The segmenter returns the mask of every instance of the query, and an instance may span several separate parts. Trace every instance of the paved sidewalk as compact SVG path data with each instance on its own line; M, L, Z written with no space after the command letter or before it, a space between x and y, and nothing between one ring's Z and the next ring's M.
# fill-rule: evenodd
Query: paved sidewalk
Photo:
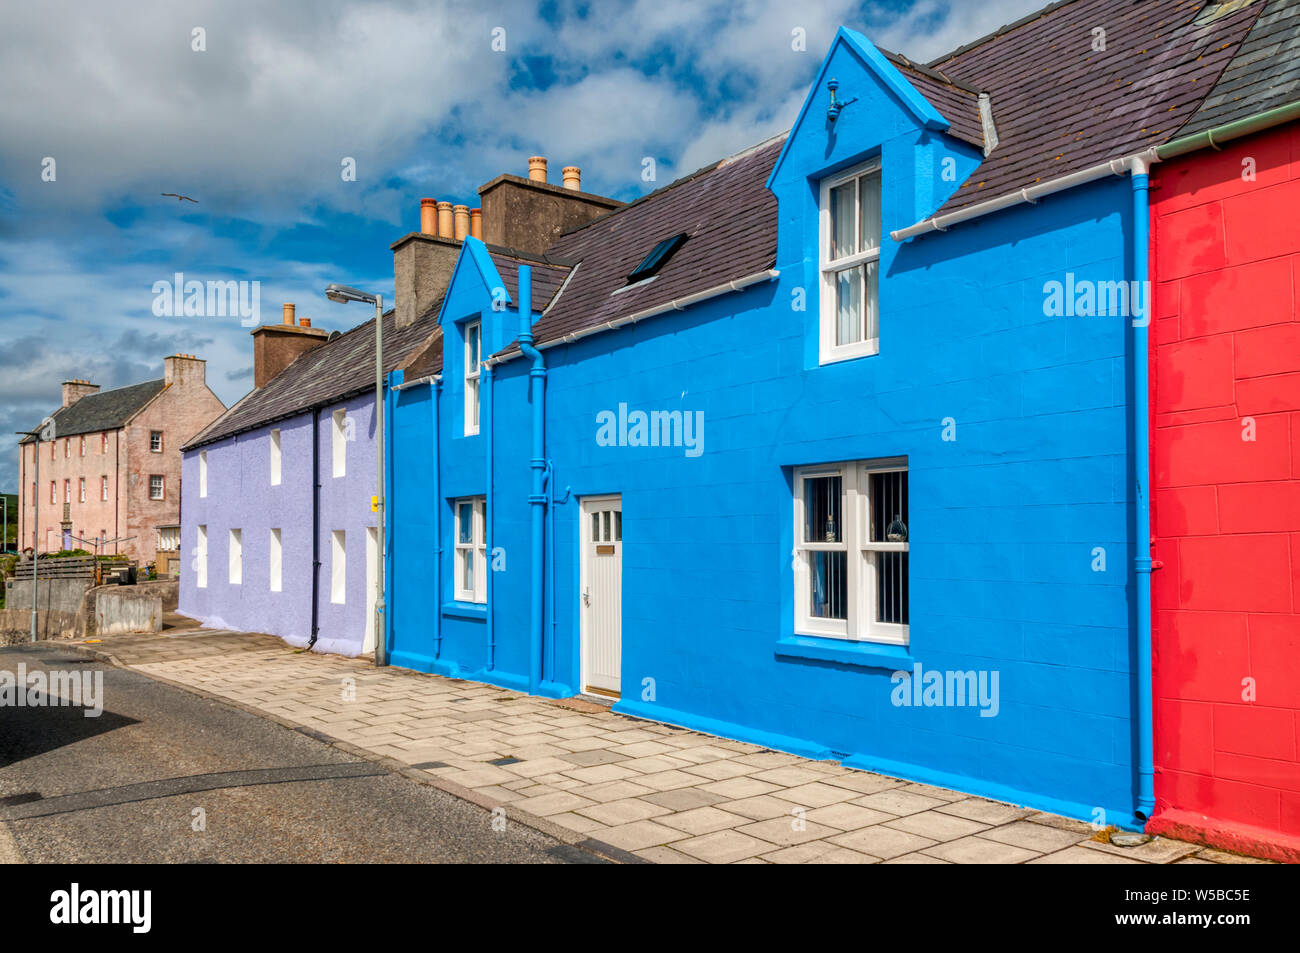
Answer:
M662 863L1254 863L1259 861L1163 837L1129 849L1104 843L1087 824L1050 814L764 749L757 746L622 716L584 700L551 701L481 684L391 668L375 669L370 661L298 652L273 636L202 629L173 629L160 636L113 636L85 647L152 677L191 688L303 730L413 776L571 843L583 842L611 856Z

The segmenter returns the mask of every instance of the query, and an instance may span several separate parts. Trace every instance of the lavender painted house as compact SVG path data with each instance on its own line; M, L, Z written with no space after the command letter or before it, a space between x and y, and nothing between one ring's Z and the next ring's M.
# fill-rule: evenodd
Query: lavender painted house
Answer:
M254 328L254 389L183 448L181 527L182 564L179 611L209 626L272 633L295 645L352 656L374 649L374 605L378 559L375 514L371 508L376 468L374 319L340 335L312 327L286 303L282 323ZM478 189L482 210L422 199L419 229L393 243L395 307L383 317L384 374L400 369L409 383L441 372L442 330L437 317L466 237L482 238L493 253L535 258L564 230L577 227L623 204L581 190L579 169L566 167L563 187L548 183L545 158L531 157L528 178L501 174Z
M254 331L257 369L276 371L184 448L181 542L185 558L181 573L179 611L209 626L272 633L295 645L351 656L373 650L375 581L378 561L376 518L370 503L375 490L374 320L345 333L314 338L280 371L265 351L282 343L271 332L298 326L274 326ZM385 370L416 367L440 355L440 332L430 316L398 328L394 311L385 315Z

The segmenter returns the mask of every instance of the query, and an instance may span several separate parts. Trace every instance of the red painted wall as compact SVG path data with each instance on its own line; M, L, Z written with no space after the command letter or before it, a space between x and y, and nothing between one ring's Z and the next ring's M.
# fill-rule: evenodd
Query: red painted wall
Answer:
M1156 284L1152 344L1152 453L1154 557L1164 564L1153 576L1154 717L1157 813L1149 830L1179 833L1250 853L1300 861L1300 302L1300 123L1153 167L1152 276ZM1254 181L1247 180L1247 160L1253 160Z

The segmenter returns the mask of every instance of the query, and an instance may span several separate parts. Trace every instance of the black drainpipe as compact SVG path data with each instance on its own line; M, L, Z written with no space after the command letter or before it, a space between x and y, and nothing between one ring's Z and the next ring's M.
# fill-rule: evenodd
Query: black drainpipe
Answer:
M311 636L307 648L312 649L318 640L318 608L320 561L319 520L320 515L319 506L320 477L319 470L319 407L313 409L312 448L313 467L312 472L312 571Z

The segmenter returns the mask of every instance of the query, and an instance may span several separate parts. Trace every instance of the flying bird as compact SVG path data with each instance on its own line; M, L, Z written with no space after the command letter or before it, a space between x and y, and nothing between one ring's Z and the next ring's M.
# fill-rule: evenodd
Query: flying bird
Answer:
M188 196L181 195L176 193L161 193L162 196L167 197L174 197L179 201L183 200L192 202L198 205L198 201Z

